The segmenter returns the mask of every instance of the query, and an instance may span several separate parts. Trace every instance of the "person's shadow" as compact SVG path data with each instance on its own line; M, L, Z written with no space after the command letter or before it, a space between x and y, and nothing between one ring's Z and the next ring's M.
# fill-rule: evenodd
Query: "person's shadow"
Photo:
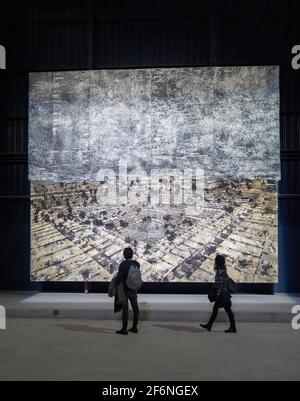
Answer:
M113 329L104 328L94 327L86 325L72 324L57 324L57 327L59 327L65 330L75 332L95 333L100 334L110 334L108 335L115 333L115 330Z
M157 327L169 330L180 332L194 333L201 334L208 333L208 331L200 327L189 326L179 325L174 325L158 324L154 324L153 327ZM216 330L212 330L211 332L221 332L221 329L220 331Z

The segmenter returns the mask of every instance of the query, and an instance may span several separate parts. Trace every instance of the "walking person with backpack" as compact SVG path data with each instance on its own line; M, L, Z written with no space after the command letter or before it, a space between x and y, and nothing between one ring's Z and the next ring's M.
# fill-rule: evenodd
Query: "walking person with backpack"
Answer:
M128 300L130 301L133 311L133 323L132 327L129 331L133 333L138 333L139 307L138 305L137 292L142 286L142 282L140 269L140 265L137 261L133 260L133 250L129 247L124 249L123 253L125 260L120 264L118 273L117 277L117 281L123 283L125 295L125 301L123 302L122 311L123 317L122 315L123 324L122 329L115 333L123 335L128 335L128 330L127 331L128 321L128 308L129 310Z
M213 325L217 317L220 308L224 308L229 318L230 322L230 328L224 332L227 333L237 333L234 315L231 308L232 308L231 293L236 292L236 285L234 281L228 276L225 261L225 257L221 255L217 255L215 259L215 272L216 270L215 282L209 295L209 300L214 303L213 311L208 323L204 325L203 324L199 325L206 330L211 331Z

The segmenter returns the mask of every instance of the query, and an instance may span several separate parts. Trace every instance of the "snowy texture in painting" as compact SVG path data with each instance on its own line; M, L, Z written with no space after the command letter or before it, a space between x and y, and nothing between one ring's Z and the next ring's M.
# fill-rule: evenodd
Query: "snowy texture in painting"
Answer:
M208 179L251 179L260 178L280 179L279 136L279 67L211 67L203 68L108 70L72 72L30 73L29 180L45 180L53 182L79 182L96 180L98 170L102 168L117 168L120 159L127 160L129 168L142 168L147 171L156 167L203 168Z

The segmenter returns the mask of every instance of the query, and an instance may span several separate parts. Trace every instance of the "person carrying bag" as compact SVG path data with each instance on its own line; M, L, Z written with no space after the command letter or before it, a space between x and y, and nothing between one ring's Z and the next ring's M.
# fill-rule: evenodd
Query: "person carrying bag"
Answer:
M208 295L210 302L214 302L213 312L208 323L204 325L200 324L201 327L209 331L211 331L213 325L217 317L220 308L224 308L229 318L230 322L230 328L224 332L227 333L235 333L237 332L235 320L234 315L232 311L232 298L231 294L237 292L237 287L235 282L228 276L224 256L218 254L215 259L215 268L216 274L215 279L215 283L212 288Z

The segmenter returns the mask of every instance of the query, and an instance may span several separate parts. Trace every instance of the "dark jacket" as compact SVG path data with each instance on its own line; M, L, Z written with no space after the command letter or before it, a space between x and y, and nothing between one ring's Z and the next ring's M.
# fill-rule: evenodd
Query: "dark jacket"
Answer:
M217 296L216 304L218 307L231 306L231 295L229 289L229 278L226 270L219 269L216 273L214 286L216 290Z
M134 295L138 292L133 290L127 287L126 283L130 267L133 265L136 265L140 270L140 265L137 261L133 260L125 260L120 264L118 274L117 276L118 282L122 282L123 284L125 293L127 296Z
M126 296L125 294L123 282L118 280L118 276L115 276L109 285L108 294L109 297L114 297L114 311L115 313L119 312L122 308L124 303L126 300Z

